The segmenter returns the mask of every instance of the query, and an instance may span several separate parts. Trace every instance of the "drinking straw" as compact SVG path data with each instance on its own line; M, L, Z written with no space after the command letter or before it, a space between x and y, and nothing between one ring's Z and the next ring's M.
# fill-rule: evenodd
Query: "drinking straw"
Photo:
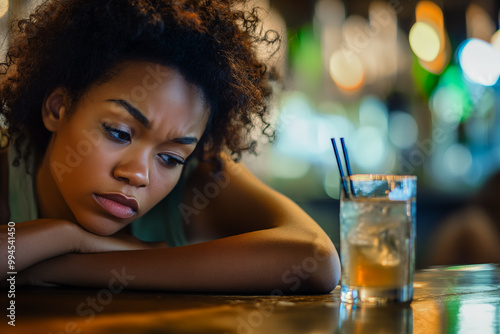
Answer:
M351 191L354 197L356 197L352 179L351 178L352 174L350 166L349 159L345 142L343 137L340 138L344 156L345 160L346 167L347 173L349 177L351 187Z
M331 140L333 147L337 163L343 186L343 187L346 197L348 197L348 193L347 184L345 183L343 170L341 161L339 153L337 149L336 143L334 138L331 138Z

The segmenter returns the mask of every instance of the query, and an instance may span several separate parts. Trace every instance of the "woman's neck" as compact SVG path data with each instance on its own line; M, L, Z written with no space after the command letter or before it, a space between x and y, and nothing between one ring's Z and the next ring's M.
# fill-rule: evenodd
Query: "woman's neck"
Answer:
M36 170L35 189L37 198L39 217L43 218L62 219L76 222L76 219L61 194L51 172L50 165L50 158L48 152L50 152L51 141L42 159L37 165Z

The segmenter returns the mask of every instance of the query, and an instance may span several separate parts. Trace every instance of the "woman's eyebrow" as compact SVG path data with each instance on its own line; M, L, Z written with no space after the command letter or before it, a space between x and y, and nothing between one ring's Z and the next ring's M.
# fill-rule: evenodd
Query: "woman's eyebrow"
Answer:
M133 106L128 102L124 100L120 99L110 99L106 101L112 102L120 106L126 110L133 117L147 128L151 129L150 122L142 112ZM180 137L172 139L172 141L179 144L190 145L197 144L199 140L195 137Z
M173 141L180 144L190 145L198 143L198 139L194 137L182 137L180 138L175 138L171 141Z
M133 117L147 128L150 129L150 122L142 112L133 106L128 102L124 100L120 99L110 99L106 101L112 102L122 107Z

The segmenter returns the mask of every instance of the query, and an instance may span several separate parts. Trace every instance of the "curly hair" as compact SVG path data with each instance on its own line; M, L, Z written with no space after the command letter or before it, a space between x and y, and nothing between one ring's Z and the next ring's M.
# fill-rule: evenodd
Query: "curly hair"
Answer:
M225 151L237 162L244 151L255 153L257 141L253 134L256 127L272 141L275 131L270 131L267 117L271 92L271 85L275 72L256 56L257 44L264 43L277 50L280 43L279 35L272 31L263 32L258 10L244 11L245 1L217 0L49 0L37 8L29 17L12 25L10 46L4 63L0 63L0 119L3 114L9 136L14 139L17 164L32 153L29 147L33 147L36 153L45 151L51 134L43 126L41 107L46 96L57 87L65 87L73 104L94 84L109 80L114 68L119 62L133 60L149 61L174 68L189 82L201 88L210 109L210 120L195 153L200 158L207 156L216 157ZM21 150L26 139L30 145L27 150Z

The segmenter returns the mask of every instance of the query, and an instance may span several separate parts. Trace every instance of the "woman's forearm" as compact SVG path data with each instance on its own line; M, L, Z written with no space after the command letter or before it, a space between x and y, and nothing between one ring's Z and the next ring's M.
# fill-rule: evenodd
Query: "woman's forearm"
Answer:
M7 272L17 271L18 272L40 261L73 251L75 246L75 236L77 227L70 223L62 220L40 219L10 226L4 225L0 227L0 277L3 279Z
M143 242L134 237L125 235L103 236L96 235L83 229L76 224L68 221L51 219L39 219L10 226L0 226L0 279L3 279L7 272L20 272L36 263L69 253L93 253L128 250L134 250L167 247L166 243L151 243Z
M119 276L125 281L128 288L182 291L242 293L269 292L276 290L286 293L308 292L323 293L333 290L339 279L338 256L330 240L318 240L309 243L299 239L284 238L282 232L266 230L252 232L203 243L180 247L94 254L69 254L42 263L26 271L31 281L42 283L53 283L85 286L106 287Z

